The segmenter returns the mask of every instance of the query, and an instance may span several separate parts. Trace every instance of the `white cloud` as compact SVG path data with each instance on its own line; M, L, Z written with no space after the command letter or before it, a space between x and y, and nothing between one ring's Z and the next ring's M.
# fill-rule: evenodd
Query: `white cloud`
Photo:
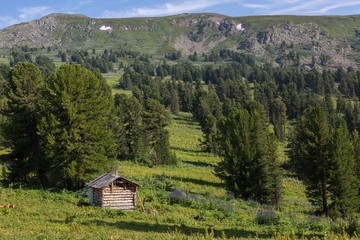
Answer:
M159 16L177 14L181 13L198 11L204 9L218 5L225 2L220 0L210 0L212 1L204 0L196 0L192 1L188 1L175 3L165 3L161 5L158 5L152 8L142 7L144 8L135 8L130 11L125 12L109 11L103 11L102 17L110 18L121 17L131 17L154 16Z
M44 16L48 14L53 13L53 11L50 7L44 6L41 6L37 7L29 7L18 9L17 8L18 16L14 17L6 16L0 16L0 29L9 26L22 22L30 21Z
M330 0L302 0L304 1L296 0L280 0L276 1L272 0L267 0L265 3L259 4L247 3L247 1L241 1L241 5L245 8L249 8L255 10L259 14L263 14L280 15L284 14L301 15L331 14L333 9L334 10L349 7L360 6L360 1L358 0L328 1ZM353 9L355 13L357 9Z
M336 4L325 6L323 8L316 10L313 11L314 14L321 14L326 13L334 9L349 7L357 6L360 5L360 1L344 1L346 2L341 2Z
M7 16L0 16L0 29L1 29L8 26L15 24L19 22L17 19Z
M36 7L29 7L18 9L19 13L20 11L19 19L22 21L28 21L36 19L34 18L42 17L53 12L50 7L44 6L40 6Z
M260 9L267 9L268 7L268 5L254 4L248 4L244 3L243 6L247 8Z
M360 0L344 0L340 1L330 0L192 0L185 0L184 2L167 0L168 2L150 7L145 6L126 11L118 11L114 10L110 11L103 11L101 17L109 18L128 17L160 16L177 14L181 13L201 11L206 10L210 12L217 12L216 7L226 4L227 7L240 8L246 11L247 9L250 15L256 14L271 15L326 15L335 14L340 11L345 12L349 12L349 14L354 14L360 11L356 6L360 7Z
M80 6L87 5L93 3L93 0L80 0L79 3Z

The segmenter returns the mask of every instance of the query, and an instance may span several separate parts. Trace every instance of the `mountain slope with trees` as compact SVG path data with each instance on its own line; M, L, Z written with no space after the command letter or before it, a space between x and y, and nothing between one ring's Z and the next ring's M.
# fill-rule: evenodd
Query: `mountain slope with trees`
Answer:
M98 19L90 18L82 15L66 14L52 14L28 23L22 23L0 30L0 48L7 48L23 46L35 47L80 48L119 47L136 50L153 54L174 51L179 51L185 54L201 53L225 48L255 55L263 62L269 62L281 66L312 67L316 65L327 68L335 68L340 65L344 67L355 66L360 62L360 45L358 44L360 35L360 16L325 16L321 17L299 16L268 16L230 17L217 14L207 14L185 14L154 18ZM101 30L103 26L110 27L110 30Z
M12 192L10 184L19 182L29 186L54 187L73 190L82 188L85 182L105 171L122 170L124 174L144 183L147 200L156 214L168 216L154 219L163 221L161 233L180 223L189 233L201 231L187 226L206 226L215 223L231 236L241 236L250 229L245 237L255 236L254 227L267 239L276 231L287 232L296 231L296 235L319 236L341 233L343 229L351 236L359 228L359 177L360 85L360 70L351 66L344 69L340 63L333 70L327 63L334 58L323 56L320 64L316 56L312 56L309 64L301 63L301 55L294 52L290 54L294 62L288 61L283 64L276 59L267 63L261 62L260 57L228 49L223 43L237 35L244 36L245 32L225 32L229 24L217 29L229 38L216 46L224 48L200 54L194 52L187 56L175 49L164 49L163 53L150 54L143 49L139 51L130 46L117 46L113 48L61 49L57 46L43 48L19 47L1 51L8 55L9 65L0 63L0 123L2 151L1 164L3 183L10 182L8 194ZM288 41L298 41L292 45L277 40L284 33L275 29L271 32L256 36L266 45L279 43L281 51L285 52L298 47L299 40L289 37ZM207 24L199 34L193 32L190 36L194 42L203 42L202 36L213 26ZM188 15L172 16L184 20L175 24L188 30L198 24L185 22ZM293 23L286 23L289 31L300 32L291 26L301 24L301 18L293 17ZM328 27L329 37L336 37L345 32L332 33ZM171 218L173 208L182 218ZM257 24L257 29L263 31L268 25ZM145 29L131 29L133 35ZM276 17L269 17L269 23L275 23ZM120 210L114 218L125 215ZM305 37L317 35L310 31ZM340 18L333 19L347 21L348 17ZM74 16L80 21L84 16ZM65 222L73 222L70 216ZM273 56L281 57L278 51Z

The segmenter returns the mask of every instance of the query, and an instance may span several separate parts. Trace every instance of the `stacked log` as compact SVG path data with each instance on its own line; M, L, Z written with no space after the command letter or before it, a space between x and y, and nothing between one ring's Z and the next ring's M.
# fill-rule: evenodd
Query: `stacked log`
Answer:
M110 188L105 188L102 193L102 206L108 208L114 209L131 210L135 210L136 208L135 201L136 203L136 191L121 188L113 187L112 189Z

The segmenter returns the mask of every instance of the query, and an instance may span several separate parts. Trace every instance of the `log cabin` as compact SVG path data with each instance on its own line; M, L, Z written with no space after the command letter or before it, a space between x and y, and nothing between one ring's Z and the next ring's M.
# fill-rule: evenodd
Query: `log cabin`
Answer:
M132 210L136 210L136 203L137 189L140 185L121 176L108 173L104 173L104 174L90 182L86 184L89 189L89 203L92 205L113 209Z

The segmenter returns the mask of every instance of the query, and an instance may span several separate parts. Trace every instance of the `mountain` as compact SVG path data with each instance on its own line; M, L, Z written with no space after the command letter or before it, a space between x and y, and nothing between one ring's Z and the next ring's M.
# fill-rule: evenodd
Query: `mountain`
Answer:
M146 18L102 19L90 18L84 15L64 14L52 14L31 22L14 25L0 30L0 48L9 48L17 46L42 47L56 46L61 49L70 48L125 48L153 54L162 54L169 51L180 50L183 54L202 53L225 48L255 55L263 62L269 62L282 66L310 66L316 64L323 67L334 68L340 65L345 67L352 66L356 67L360 62L360 15L344 16L266 16L232 17L210 13L200 14L183 14L171 16Z

